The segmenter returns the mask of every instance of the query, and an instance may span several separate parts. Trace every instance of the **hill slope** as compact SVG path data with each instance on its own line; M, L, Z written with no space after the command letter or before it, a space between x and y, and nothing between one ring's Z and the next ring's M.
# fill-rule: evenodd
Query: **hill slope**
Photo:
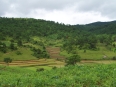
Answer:
M100 59L102 53L99 52L101 52L103 47L105 48L104 53L108 53L107 52L111 55L112 54L114 55L110 56L110 59L114 57L115 57L114 52L116 52L116 45L115 40L116 42L116 37L115 32L116 34L115 26L116 28L116 22L102 23L101 22L93 23L85 25L76 25L78 26L66 25L62 24L53 22L54 21L48 21L39 19L27 18L4 18L0 17L0 60L2 60L6 57L10 57L14 59L15 60L21 60L34 59L39 58L37 59L44 58L49 58L51 53L49 52L48 54L46 47L50 47L49 46L53 47L57 46L57 47L61 48L62 52L60 53L63 55L65 54L66 57L69 57L71 55L80 53L80 55L84 55L83 57L83 59L93 59L92 57L88 56L88 55L92 55L90 56L94 55L89 53L88 52L94 51L91 53L100 53L98 57L100 58L96 58L96 55L94 54L95 58L94 59ZM56 55L50 57L55 57L55 58L59 56L59 59L61 56L54 54ZM87 53L83 54L83 49ZM56 51L57 54L60 50L58 52ZM85 54L87 54L87 55L86 57ZM64 54L62 53L63 51L64 53ZM106 35L101 35L104 34Z
M116 21L113 21L109 22L96 22L84 25L74 25L78 28L80 28L89 32L97 34L116 34Z

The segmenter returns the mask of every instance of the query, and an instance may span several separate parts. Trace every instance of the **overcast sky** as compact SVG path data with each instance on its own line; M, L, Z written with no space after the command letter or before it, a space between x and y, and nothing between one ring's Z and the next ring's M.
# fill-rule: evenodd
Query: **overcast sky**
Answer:
M98 21L112 21L116 19L116 0L0 0L0 16L3 17L23 17L42 19L54 21L61 23L68 24L85 24Z

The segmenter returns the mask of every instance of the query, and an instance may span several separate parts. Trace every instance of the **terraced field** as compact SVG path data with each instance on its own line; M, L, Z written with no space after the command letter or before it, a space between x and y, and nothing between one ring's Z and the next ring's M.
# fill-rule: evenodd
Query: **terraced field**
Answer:
M37 66L46 66L51 67L56 66L57 67L61 67L65 65L64 58L65 60L65 57L60 55L60 48L58 47L48 47L46 48L50 55L50 59L42 59L36 60L38 59L30 60L25 60L11 61L13 62L8 65L13 66L28 66L32 67ZM79 63L77 64L107 64L116 63L116 61L110 60L103 60L99 61L91 60L83 60ZM0 65L6 65L6 63L2 62L0 62Z
M54 58L60 60L66 59L65 58L65 57L60 55L60 48L58 47L47 47L46 49L50 55L50 58Z
M61 67L65 64L64 63L60 61L56 61L55 59L46 59L48 60L42 59L38 59L40 60L34 60L20 61L11 61L13 62L8 65L13 66L52 66L50 67L54 66ZM6 63L2 62L0 62L0 65L6 65Z

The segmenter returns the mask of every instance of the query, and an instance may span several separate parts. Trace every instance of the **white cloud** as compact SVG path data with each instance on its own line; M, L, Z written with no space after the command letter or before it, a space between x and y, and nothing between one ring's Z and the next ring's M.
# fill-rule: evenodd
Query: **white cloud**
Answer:
M88 12L79 12L77 11L76 13L74 8L68 8L66 9L60 10L46 11L44 8L43 10L41 9L36 10L30 13L28 16L29 18L29 16L32 17L39 19L41 18L47 20L51 20L56 22L68 24L73 24L71 25L76 24L86 24L91 22L100 21L111 21L111 19L110 19L106 16L102 16L100 12L92 12L94 11Z
M6 0L0 0L0 14L1 16L12 17L28 17L42 19L56 21L57 23L57 21L61 23L61 22L67 24L84 24L97 21L110 21L116 19L115 14L116 14L115 9L116 9L115 0L104 0L100 1L96 0L10 0L4 1Z

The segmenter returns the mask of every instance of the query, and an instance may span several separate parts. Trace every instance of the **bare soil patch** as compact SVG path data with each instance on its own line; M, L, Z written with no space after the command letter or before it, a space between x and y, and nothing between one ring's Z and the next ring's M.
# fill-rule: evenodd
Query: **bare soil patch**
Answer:
M65 57L60 55L60 48L58 47L46 47L46 49L48 52L51 58L59 59L63 60L61 59L65 59Z
M20 61L22 60L18 61L14 61L8 65L13 66L47 66L45 65L49 66L52 66L61 67L65 65L66 64L62 61L59 61L55 59L50 59L44 60L46 59L42 59L38 60L32 60L22 61L24 60ZM116 63L116 61L110 60L103 60L99 61L89 60L83 60L78 64L107 64ZM0 62L0 65L6 65L6 63L2 62Z
M64 65L64 63L60 61L58 61L54 59L50 59L44 60L46 59L41 59L39 60L32 60L22 61L24 60L20 61L22 60L18 61L14 61L11 63L8 64L11 66L34 66L32 65L36 66L47 65L56 65L60 64ZM6 65L6 63L4 62L0 62L0 65Z

